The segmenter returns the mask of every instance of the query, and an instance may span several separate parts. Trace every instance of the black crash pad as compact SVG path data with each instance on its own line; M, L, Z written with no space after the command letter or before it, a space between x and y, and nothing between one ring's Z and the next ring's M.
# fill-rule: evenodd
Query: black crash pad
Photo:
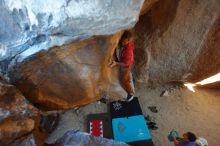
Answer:
M138 115L142 115L143 114L137 97L136 98L135 96L133 100L129 102L125 101L115 101L110 103L110 109L111 119L116 118L126 117Z

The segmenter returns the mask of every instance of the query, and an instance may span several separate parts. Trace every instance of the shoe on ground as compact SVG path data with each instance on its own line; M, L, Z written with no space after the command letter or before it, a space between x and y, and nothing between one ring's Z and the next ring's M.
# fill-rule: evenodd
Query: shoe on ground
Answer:
M153 125L148 125L149 130L157 130L159 128L157 126Z
M151 126L151 125L155 126L157 124L154 122L150 122L152 121L146 123L148 124L146 125Z
M128 94L127 97L127 102L129 102L133 100L134 99L134 95L132 94Z

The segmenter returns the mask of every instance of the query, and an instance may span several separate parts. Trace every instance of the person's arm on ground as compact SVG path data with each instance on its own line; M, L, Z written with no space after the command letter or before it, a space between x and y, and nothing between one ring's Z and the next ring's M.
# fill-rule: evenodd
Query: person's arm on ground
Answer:
M173 141L174 139L173 143L174 141L174 146L179 146L179 140L178 142L175 136L173 136Z

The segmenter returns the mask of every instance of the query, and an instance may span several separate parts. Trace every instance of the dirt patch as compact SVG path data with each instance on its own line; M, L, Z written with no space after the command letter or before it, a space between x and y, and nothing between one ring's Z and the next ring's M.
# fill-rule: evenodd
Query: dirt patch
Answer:
M167 138L168 133L173 129L177 130L181 134L184 132L190 131L194 132L198 136L205 137L208 141L210 146L216 146L220 143L218 137L220 133L220 117L218 116L220 113L220 91L214 90L196 89L196 92L194 93L184 88L180 88L179 86L173 85L151 89L143 85L138 85L136 90L139 97L139 101L141 105L143 113L146 115L150 115L154 117L159 129L151 132L152 138L154 142L155 146L168 146L172 145ZM77 110L72 110L68 111L62 115L58 127L52 134L48 136L47 140L48 144L53 142L64 134L66 130L71 128L78 129L81 131L87 131L86 126L86 116L91 113L103 113L107 112L107 106L104 104L93 103ZM156 106L159 111L158 113L152 113L148 108L148 106ZM168 96L160 96L163 91L168 90Z

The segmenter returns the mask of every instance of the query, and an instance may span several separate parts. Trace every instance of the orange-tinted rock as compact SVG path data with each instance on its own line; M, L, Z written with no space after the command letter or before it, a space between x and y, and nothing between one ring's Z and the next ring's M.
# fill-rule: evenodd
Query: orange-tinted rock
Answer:
M219 28L218 18L220 15L219 6L220 8L220 2L217 0L213 0L209 1L203 0L198 1L194 0L163 0L157 2L147 13L141 16L139 21L134 28L136 48L135 49L135 64L134 71L136 80L152 84L163 83L175 81L189 81L193 80L196 81L203 79L203 78L217 73L220 71L219 42Z
M28 103L28 102L14 86L4 83L0 82L0 145L7 145L16 139L21 137L29 133L34 129L36 125L36 121L35 120L39 117L38 110Z
M149 11L150 9L158 0L145 0L143 5L141 9L140 15L142 15Z
M202 85L198 85L195 87L204 88L216 89L220 89L220 81L218 81L213 83Z
M121 98L126 96L125 92L120 85L118 80L117 68L112 69L108 67L108 64L121 36L121 32L112 36L94 37L86 40L75 42L59 47L53 48L48 51L40 53L27 61L17 66L17 67L10 71L10 76L11 80L24 95L34 103L46 108L61 109L66 109L90 103L99 99L106 94L113 98Z
M191 82L197 82L207 78L216 74L220 72L220 17L219 15L219 19L216 20L213 25L209 31L205 40L204 39L204 44L203 44L196 60L192 66L193 71L192 74L189 79L190 79ZM214 87L214 84L212 84L212 87ZM219 84L218 82L218 87L220 87Z

